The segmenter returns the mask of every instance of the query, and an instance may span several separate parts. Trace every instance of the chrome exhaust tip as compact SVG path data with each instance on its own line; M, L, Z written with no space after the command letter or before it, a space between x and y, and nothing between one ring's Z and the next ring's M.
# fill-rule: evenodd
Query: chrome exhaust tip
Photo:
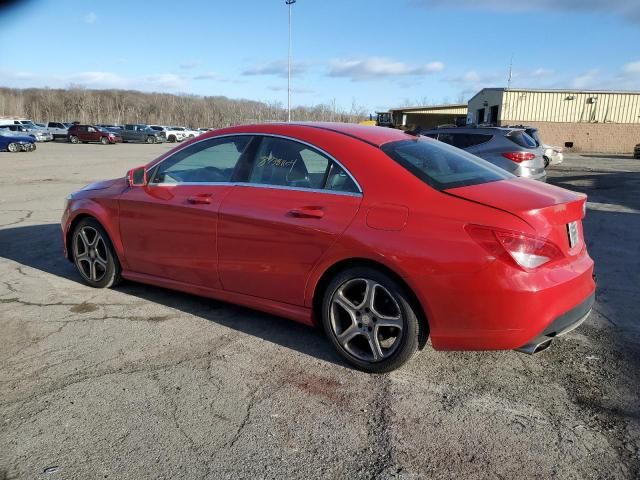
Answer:
M550 347L553 338L543 337L535 339L531 342L523 346L516 349L516 351L527 354L532 355L543 351Z

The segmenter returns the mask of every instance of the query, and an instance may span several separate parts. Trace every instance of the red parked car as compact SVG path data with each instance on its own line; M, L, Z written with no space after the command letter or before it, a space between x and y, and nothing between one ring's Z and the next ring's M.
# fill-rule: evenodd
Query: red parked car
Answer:
M73 124L69 129L67 136L69 141L74 144L92 142L98 142L105 145L109 144L122 143L122 136L98 126L90 125Z
M179 146L145 166L131 170L126 177L94 183L70 195L62 221L66 257L74 263L85 282L94 287L110 287L123 278L241 304L311 325L322 325L335 348L354 366L373 373L393 370L405 362L431 338L434 349L457 350L519 349L531 353L544 349L553 338L577 326L589 314L594 298L593 263L586 250L581 221L585 213L586 196L536 181L516 177L464 151L433 140L392 129L344 124L309 123L239 126L208 133Z

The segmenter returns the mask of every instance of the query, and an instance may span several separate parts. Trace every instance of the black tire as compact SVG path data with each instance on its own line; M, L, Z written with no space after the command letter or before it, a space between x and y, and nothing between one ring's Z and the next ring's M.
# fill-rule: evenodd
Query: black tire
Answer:
M81 219L74 229L71 242L71 252L75 266L86 285L96 288L109 288L121 282L121 267L112 244L106 232L99 222L92 217ZM81 239L81 231L86 234L85 238L92 242L93 238L91 231L96 232L102 241L95 240L95 247L89 247L86 240ZM104 267L99 264L98 260L105 263Z
M69 141L73 144L79 144L80 142L79 138L77 136L73 135L69 137Z
M37 143L33 143L30 151L35 151L37 147L36 144Z
M150 144L154 144L156 141L155 137L153 136L148 136L146 139L146 143Z
M331 280L324 293L322 304L322 322L325 332L336 349L349 363L358 369L372 373L383 373L397 369L409 360L418 350L420 337L424 328L426 338L426 325L421 324L410 296L404 287L389 275L379 270L365 266L350 268L340 272ZM386 305L378 305L370 310L362 305L367 305L366 296L363 296L361 305L357 307L354 316L350 314L334 301L334 297L351 286L358 287L359 282L363 282L364 289L369 283L375 293L372 301L375 305L375 297L380 296L379 300L385 301ZM383 315L375 312L390 306L398 312L399 318L392 320L403 327L401 328L380 325L386 322ZM338 339L339 333L345 333L347 329L353 329L355 336L344 346ZM382 355L378 360L373 352L371 360L364 358L368 346L370 353L374 350L370 341L376 342ZM339 332L337 322L345 322L345 312L347 326ZM382 342L388 342L391 338L395 338L389 347L383 347ZM358 349L356 343L362 344L361 354L355 353Z
M177 139L176 139L175 135L170 135L168 138L168 142L171 143L175 143Z
M12 142L7 145L7 151L12 153L19 152L21 149L20 145L17 143Z
M107 145L109 142L108 138L103 136L103 137L100 138L100 143L103 145Z

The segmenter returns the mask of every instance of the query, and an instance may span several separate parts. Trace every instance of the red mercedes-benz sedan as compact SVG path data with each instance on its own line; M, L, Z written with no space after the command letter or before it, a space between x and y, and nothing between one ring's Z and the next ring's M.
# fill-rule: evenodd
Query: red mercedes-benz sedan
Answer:
M69 196L62 223L66 257L75 264L84 281L94 287L110 287L122 278L236 303L312 325L322 325L334 347L354 366L370 372L389 371L403 364L431 338L434 349L517 349L531 353L544 349L554 337L573 329L588 316L594 299L593 263L586 250L581 219L585 216L586 196L536 181L516 177L468 153L431 139L388 128L325 123L243 125L214 131L179 146L145 166L131 170L125 177L92 184Z

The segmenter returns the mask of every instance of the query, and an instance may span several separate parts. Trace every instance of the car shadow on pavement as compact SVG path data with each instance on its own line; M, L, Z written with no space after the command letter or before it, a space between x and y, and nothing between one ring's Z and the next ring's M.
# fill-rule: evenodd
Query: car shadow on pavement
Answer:
M348 366L334 350L320 329L311 328L286 319L224 302L152 286L127 281L115 288L117 291L212 321L229 328L242 332L319 359L343 366ZM23 273L21 266L26 266L82 284L73 264L64 258L60 226L56 224L41 224L0 229L0 258L6 258L19 264L18 269Z

